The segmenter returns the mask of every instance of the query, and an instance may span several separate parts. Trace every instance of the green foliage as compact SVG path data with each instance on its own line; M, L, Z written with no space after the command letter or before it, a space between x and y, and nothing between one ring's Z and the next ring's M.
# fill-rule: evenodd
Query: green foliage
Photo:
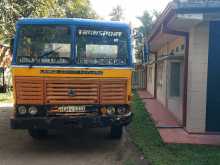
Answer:
M143 25L138 28L138 31L144 35L144 37L148 37L152 29L153 23L154 23L153 19L153 15L148 12L149 11L144 11L143 15L139 17L137 17L141 22L142 24Z
M0 3L0 40L7 43L13 36L15 32L15 24L18 19L24 17L74 17L89 18L93 18L97 17L94 11L91 7L90 2L89 0L31 0L33 1L25 0L1 0Z
M13 37L15 30L15 23L18 18L24 17L28 17L32 15L37 15L42 12L44 11L38 9L42 7L40 6L44 6L43 1L44 0L35 0L30 2L27 0L3 0L1 1L0 2L0 33L2 38L0 39L3 40L3 39L7 42L9 39Z
M13 103L13 95L12 91L10 91L6 93L0 93L0 103Z
M153 17L155 17L155 19L158 19L161 14L161 12L156 11L158 10L153 10Z
M201 145L197 145L175 144L164 144L161 139L159 134L152 121L149 115L145 110L143 103L135 92L133 99L132 109L134 113L134 117L129 130L129 133L133 141L138 148L144 155L146 160L150 161L154 165L215 165L219 164L220 160L220 147L209 146Z
M73 17L78 18L76 17L83 18L96 18L97 16L95 12L91 7L90 1L86 0L74 0L74 2L71 0L70 0L66 3L62 3L64 4L65 12L66 17Z
M124 19L123 14L123 8L119 5L117 5L117 6L113 8L111 13L110 14L111 20L114 21L120 21Z
M140 21L143 24L138 28L134 29L135 31L135 36L136 42L135 53L136 59L142 60L143 59L143 55L144 43L146 43L152 30L153 25L155 21L155 18L158 18L160 14L160 13L154 10L151 15L147 10L145 11L144 11L143 15L139 17L137 17Z
M126 160L123 164L126 165L136 165L135 161L131 159Z

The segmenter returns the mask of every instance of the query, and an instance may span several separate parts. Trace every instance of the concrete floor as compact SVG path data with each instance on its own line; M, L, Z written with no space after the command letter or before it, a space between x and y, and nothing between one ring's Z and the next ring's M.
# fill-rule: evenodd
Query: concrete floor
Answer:
M9 119L11 110L7 108L0 108L0 165L57 165L121 165L132 153L132 149L128 141L128 137L126 132L121 140L112 140L108 138L109 129L84 129L64 130L60 131L46 139L42 140L35 140L31 138L25 130L11 130L9 127Z

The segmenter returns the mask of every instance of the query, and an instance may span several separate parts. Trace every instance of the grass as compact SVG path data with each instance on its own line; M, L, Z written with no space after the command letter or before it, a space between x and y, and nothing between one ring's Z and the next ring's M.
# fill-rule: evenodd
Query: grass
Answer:
M13 94L10 90L10 92L4 93L0 93L0 104L3 103L12 103L13 101Z
M136 165L135 161L131 159L126 160L123 164L126 165Z
M158 132L149 116L149 114L145 111L143 102L135 92L133 99L132 108L134 113L134 117L129 129L129 133L132 141L137 147L144 155L145 159L146 159L154 165L216 165L220 164L220 147L209 146L203 145L196 145L174 144L164 144L162 141Z

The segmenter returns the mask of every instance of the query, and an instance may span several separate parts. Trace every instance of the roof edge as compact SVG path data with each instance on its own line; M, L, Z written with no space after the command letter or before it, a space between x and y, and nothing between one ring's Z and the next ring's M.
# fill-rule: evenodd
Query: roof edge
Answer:
M72 24L80 25L99 26L103 25L104 26L111 26L115 27L130 28L129 24L125 23L126 22L114 21L101 20L91 19L73 18L20 18L17 22L16 24L18 25L31 24L67 24L74 25Z
M218 0L209 0L203 1L205 0L199 0L195 2L188 0L174 0L169 3L168 3L166 7L163 11L162 13L156 21L154 25L153 24L153 29L148 39L148 42L152 41L158 32L160 32L161 24L162 26L165 22L169 22L169 20L176 14L181 13L179 14L200 13L211 13L220 12L220 1Z

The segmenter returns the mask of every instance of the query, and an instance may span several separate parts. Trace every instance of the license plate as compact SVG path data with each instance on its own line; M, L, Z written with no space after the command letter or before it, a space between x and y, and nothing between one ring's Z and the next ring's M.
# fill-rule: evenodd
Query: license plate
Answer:
M84 106L60 106L59 108L58 106L58 111L61 113L81 113L86 112L86 107Z

